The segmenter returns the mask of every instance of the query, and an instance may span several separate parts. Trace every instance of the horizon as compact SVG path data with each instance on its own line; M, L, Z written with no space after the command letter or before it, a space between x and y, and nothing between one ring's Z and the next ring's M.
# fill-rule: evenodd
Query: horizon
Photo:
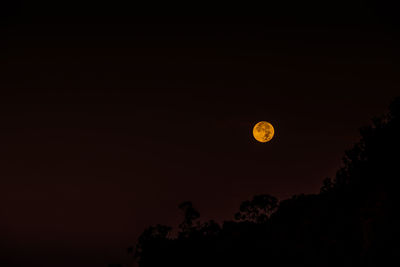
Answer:
M241 203L258 194L270 194L281 200L300 194L318 194L324 179L335 176L344 155L360 139L359 128L370 125L373 118L387 113L388 106L399 93L399 21L391 9L373 1L360 7L353 2L340 20L334 13L345 8L344 0L331 10L322 4L321 12L313 12L301 4L296 16L285 19L292 13L278 5L276 14L247 16L242 13L238 15L191 16L189 12L181 16L131 15L127 5L98 6L99 13L86 11L90 6L71 3L67 8L60 3L49 6L20 1L1 10L0 31L1 142L0 231L0 247L5 253L0 258L0 264L5 267L32 266L77 266L98 267L113 263L128 261L127 248L135 244L140 233L147 227L157 223L178 226L182 218L178 205L184 201L192 201L201 214L201 220L232 220ZM274 139L265 144L256 142L251 131L258 121L269 121L275 129Z

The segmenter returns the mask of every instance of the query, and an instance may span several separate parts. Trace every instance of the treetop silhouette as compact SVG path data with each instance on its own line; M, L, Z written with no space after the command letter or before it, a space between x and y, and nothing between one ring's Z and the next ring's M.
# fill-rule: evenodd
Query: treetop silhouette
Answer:
M179 227L179 234L175 237L170 236L171 227L159 225L148 227L139 238L134 255L141 267L164 266L262 266L333 266L393 266L398 260L397 253L400 249L400 222L398 209L400 202L398 195L400 174L400 98L396 98L390 106L388 114L373 120L373 125L360 129L361 139L353 148L345 152L342 165L333 180L328 178L323 181L320 193L307 195L301 194L279 202L277 198L267 194L258 195L241 203L239 210L234 216L235 220L223 222L221 226L214 221L201 222L199 213L190 201L184 202L178 206L184 212L183 220Z

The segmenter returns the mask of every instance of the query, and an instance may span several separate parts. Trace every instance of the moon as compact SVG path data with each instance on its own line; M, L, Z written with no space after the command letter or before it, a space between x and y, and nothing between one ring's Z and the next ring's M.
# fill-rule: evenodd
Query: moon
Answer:
M274 127L268 122L264 121L260 121L254 126L253 131L253 135L256 140L262 143L264 143L268 142L273 138L274 134Z

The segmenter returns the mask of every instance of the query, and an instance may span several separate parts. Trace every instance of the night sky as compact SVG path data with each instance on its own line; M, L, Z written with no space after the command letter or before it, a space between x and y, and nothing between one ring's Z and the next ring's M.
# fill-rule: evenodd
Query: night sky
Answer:
M386 111L388 105L399 92L400 33L393 6L370 1L335 1L335 5L274 6L264 12L223 14L216 11L211 15L186 13L155 12L126 5L96 6L27 3L17 0L13 5L1 6L0 48L0 263L3 267L30 266L105 266L111 262L128 263L127 247L134 245L139 234L149 225L160 223L176 226L181 220L178 204L190 199L199 210L203 219L232 219L241 202L259 193L268 193L283 199L302 193L318 193L324 178L334 176L345 150L350 148L359 137L358 129ZM252 126L262 119L271 122L276 130L274 140L264 144L256 142L252 136Z

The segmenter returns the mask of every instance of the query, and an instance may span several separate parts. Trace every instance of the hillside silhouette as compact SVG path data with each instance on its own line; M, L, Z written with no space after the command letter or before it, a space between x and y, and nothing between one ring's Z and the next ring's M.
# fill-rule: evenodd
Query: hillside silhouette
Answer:
M373 120L373 125L360 129L361 139L351 150L344 152L343 165L333 179L325 178L319 194L303 195L296 195L291 198L279 202L275 197L267 194L257 195L241 204L233 220L225 221L221 225L213 221L201 222L199 213L190 201L184 202L179 206L184 216L177 235L171 236L172 227L161 225L149 226L140 236L134 251L134 255L140 267L167 266L315 266L394 266L398 260L396 254L400 249L399 241L400 224L399 217L400 141L400 98L396 98L390 106L388 114Z

